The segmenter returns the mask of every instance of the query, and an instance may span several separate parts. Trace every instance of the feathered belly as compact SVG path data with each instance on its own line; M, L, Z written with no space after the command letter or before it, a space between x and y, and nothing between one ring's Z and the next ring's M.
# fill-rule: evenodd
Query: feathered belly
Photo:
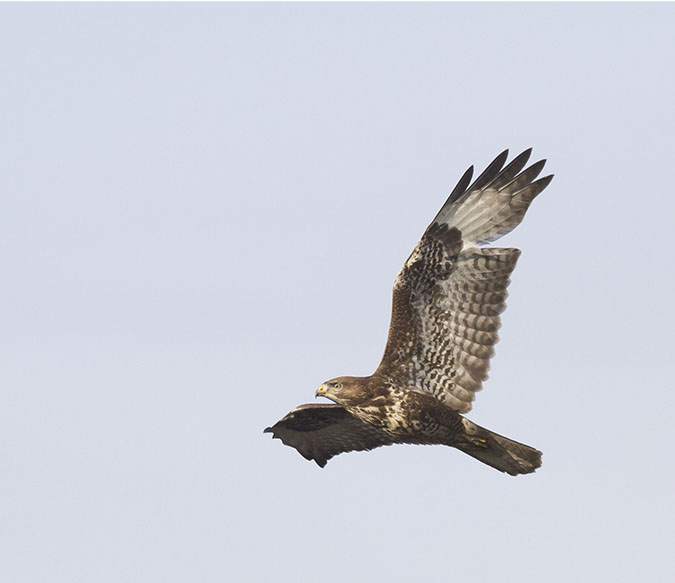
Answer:
M408 395L397 395L392 398L377 398L362 406L349 408L350 412L364 422L377 427L399 441L406 441L416 443L439 444L449 444L454 441L461 431L461 424L459 416L431 397L434 402L427 403L424 395L418 396L411 391L405 391Z

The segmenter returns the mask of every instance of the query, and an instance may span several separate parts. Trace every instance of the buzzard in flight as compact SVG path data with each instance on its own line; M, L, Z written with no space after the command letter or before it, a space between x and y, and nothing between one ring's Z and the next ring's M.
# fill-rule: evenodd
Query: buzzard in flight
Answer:
M481 246L507 234L520 223L533 199L551 182L552 175L535 180L544 167L544 159L524 169L532 151L528 149L505 166L509 150L500 154L472 184L473 166L467 170L420 240L395 280L390 330L383 358L377 370L370 377L339 377L322 384L315 393L334 402L330 404L307 404L299 406L265 431L298 450L301 455L323 467L331 457L344 452L366 450L397 443L420 444L441 444L454 447L500 471L515 475L532 472L541 465L541 452L476 425L462 415L470 410L476 393L486 379L512 272L521 252L513 248L486 248Z

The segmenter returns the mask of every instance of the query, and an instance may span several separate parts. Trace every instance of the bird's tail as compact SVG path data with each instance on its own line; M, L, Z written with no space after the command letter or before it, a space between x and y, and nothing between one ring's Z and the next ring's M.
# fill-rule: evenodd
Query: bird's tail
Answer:
M542 453L534 448L499 435L477 425L465 418L461 418L465 428L465 434L461 442L453 445L457 448L484 463L496 469L514 476L534 472L541 464Z

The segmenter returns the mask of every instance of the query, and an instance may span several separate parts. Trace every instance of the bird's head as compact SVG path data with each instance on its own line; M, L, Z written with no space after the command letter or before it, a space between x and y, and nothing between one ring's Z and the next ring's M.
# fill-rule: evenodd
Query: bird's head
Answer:
M359 404L368 397L368 386L364 377L339 377L325 382L316 390L315 397L325 397L340 405L346 406Z

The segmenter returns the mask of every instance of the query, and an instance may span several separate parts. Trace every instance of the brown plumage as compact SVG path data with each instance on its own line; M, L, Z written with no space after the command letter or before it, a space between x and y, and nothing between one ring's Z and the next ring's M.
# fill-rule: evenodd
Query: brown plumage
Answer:
M383 358L377 370L370 377L340 377L322 384L315 395L330 398L335 404L301 405L265 431L296 449L306 458L323 467L331 457L343 452L365 450L396 443L437 444L452 446L501 471L514 475L532 472L541 465L541 452L480 427L460 414L468 412L487 375L512 272L520 254L518 249L478 247L508 233L520 223L531 202L551 181L552 175L536 180L546 161L540 161L523 170L532 151L528 149L505 166L508 150L499 155L470 186L473 166L464 174L404 265L394 284L392 316L388 340Z

